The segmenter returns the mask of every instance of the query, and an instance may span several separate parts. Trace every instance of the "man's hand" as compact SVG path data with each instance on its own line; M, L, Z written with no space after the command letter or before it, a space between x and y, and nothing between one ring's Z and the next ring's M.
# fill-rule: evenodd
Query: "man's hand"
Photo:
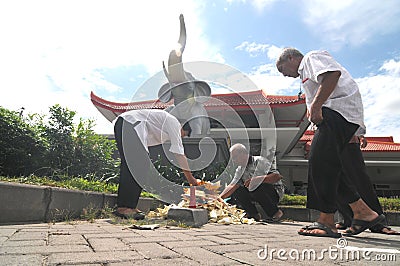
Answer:
M318 125L322 123L323 119L322 112L322 107L318 105L314 104L312 104L310 108L309 115L309 120L313 123L318 126Z
M360 144L360 148L365 148L367 145L367 139L362 135L360 135L359 138Z
M192 176L192 177L187 178L190 185L195 186L199 185L200 181L200 180L197 179Z

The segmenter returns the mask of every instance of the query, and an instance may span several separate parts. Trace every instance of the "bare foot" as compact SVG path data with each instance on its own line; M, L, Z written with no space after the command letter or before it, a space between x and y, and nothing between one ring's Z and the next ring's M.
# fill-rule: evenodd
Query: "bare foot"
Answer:
M283 211L279 209L273 216L272 218L277 221L280 220L283 215Z

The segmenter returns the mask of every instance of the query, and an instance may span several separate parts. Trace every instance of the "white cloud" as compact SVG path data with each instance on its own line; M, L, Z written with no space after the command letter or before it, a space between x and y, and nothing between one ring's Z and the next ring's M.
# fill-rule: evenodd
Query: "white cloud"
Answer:
M278 1L279 0L226 0L226 2L230 5L234 4L235 3L245 4L249 3L257 12L257 13L261 13L266 9L272 5L274 3ZM225 8L225 11L229 9L227 8Z
M400 77L400 62L393 59L390 60L385 62L384 62L383 66L379 69L382 71L386 71L389 75L397 77Z
M253 0L249 2L255 7L258 12L262 12L267 8L273 4L273 3L277 1L278 0Z
M248 41L244 41L239 45L235 47L235 50L240 50L248 52L251 57L255 57L259 55L263 55L266 54L269 60L275 61L279 55L282 50L282 48L277 47L273 45L267 44L259 44L254 42L250 43Z
M400 142L400 134L399 130L400 126L400 93L400 76L398 70L400 67L400 61L396 61L393 59L384 63L380 69L383 73L372 76L357 79L363 99L364 107L365 122L367 127L367 136L393 136L396 142Z
M391 33L400 28L400 21L398 18L400 14L399 4L397 0L375 1L359 0L333 1L305 0L303 3L303 8L302 12L304 21L315 35L319 36L329 44L332 49L339 49L341 46L349 44L353 46L358 46L367 42L373 37L379 35L379 36Z
M285 77L280 74L276 68L275 63L283 48L268 44L259 44L254 42L250 43L246 41L241 44L234 49L247 51L251 56L255 57L259 55L263 56L266 55L266 64L255 67L248 75L251 79L257 86L259 89L263 89L267 94L274 95L280 95L297 94L300 89L300 82L296 79Z

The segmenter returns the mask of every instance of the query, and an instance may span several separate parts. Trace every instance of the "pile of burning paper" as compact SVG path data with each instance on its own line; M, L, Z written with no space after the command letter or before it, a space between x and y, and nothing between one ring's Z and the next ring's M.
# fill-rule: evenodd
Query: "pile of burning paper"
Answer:
M244 210L237 208L236 205L232 205L218 199L220 184L219 182L214 183L208 182L203 181L200 185L195 187L196 208L208 209L209 221L210 222L222 224L252 224L257 222L251 218L245 218L246 214ZM164 208L158 208L154 211L150 211L147 216L150 218L164 218L168 215L168 210L174 205L170 205L168 206L164 206ZM189 208L190 198L190 188L184 188L184 193L182 196L182 201L176 206L184 208Z

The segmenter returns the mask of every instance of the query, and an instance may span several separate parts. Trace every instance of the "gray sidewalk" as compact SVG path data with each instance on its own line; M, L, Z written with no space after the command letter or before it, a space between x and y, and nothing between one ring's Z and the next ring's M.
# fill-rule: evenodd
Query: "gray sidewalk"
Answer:
M39 224L9 225L0 226L0 265L147 265L268 265L292 264L309 265L317 264L322 265L398 265L400 260L400 236L389 236L365 232L356 237L349 237L342 239L338 243L336 239L323 237L308 237L297 235L297 229L309 223L287 222L270 224L232 225L207 224L199 228L160 227L154 230L144 230L132 229L127 225L113 224L108 220L97 220L93 223L87 222L76 222L49 224L43 223ZM339 248L338 244L347 246L343 249ZM394 228L400 230L399 226Z

